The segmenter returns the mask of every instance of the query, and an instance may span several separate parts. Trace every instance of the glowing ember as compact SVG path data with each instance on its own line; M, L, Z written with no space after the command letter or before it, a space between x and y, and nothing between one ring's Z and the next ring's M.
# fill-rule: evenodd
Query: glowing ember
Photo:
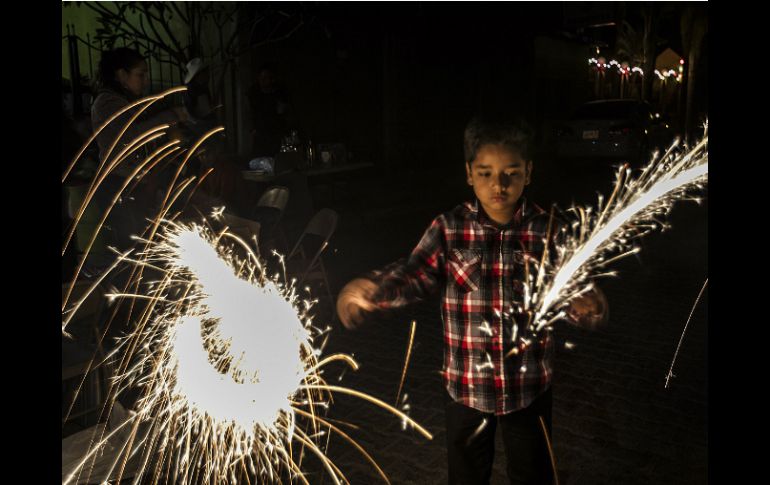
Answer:
M572 227L572 233L566 235L565 242L557 248L557 262L550 268L544 258L538 269L538 276L534 283L527 282L525 294L533 296L525 301L526 310L534 311L534 330L538 331L562 316L560 312L573 298L589 290L591 281L597 277L614 275L614 272L600 273L607 265L623 257L636 253L639 249L632 246L632 241L658 228L666 228L660 219L669 213L674 202L687 197L689 190L703 187L708 181L708 137L707 128L703 139L691 150L681 153L677 140L660 160L656 156L637 178L631 178L631 169L622 166L618 172L615 190L603 209L601 196L596 214L589 208L572 208L581 218Z
M303 356L310 354L311 344L308 333L298 317L295 309L274 282L268 280L263 287L235 276L233 269L216 252L196 229L182 229L169 238L168 246L178 250L173 264L190 271L190 281L196 282L199 308L194 308L178 323L170 354L176 357L177 373L175 392L184 397L199 410L208 414L218 421L233 420L247 430L258 424L266 426L275 421L280 411L291 411L289 397L295 394L305 375ZM209 347L222 350L214 361L201 341L202 323L204 319L213 319L217 322L208 332ZM215 371L229 361L233 362L229 370L230 378Z

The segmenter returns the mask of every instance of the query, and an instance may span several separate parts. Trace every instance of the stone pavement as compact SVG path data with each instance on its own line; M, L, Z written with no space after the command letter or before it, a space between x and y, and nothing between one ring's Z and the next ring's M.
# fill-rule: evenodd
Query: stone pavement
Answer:
M708 290L696 310L680 350L669 389L664 388L665 378L692 305L707 276L707 206L686 202L676 206L670 219L673 228L665 233L651 235L642 241L642 253L614 265L621 276L601 283L610 301L611 321L607 327L593 333L561 324L556 328L557 346L554 380L553 441L561 484L699 484L707 482L707 386ZM445 395L440 376L443 343L437 298L414 306L350 333L336 323L326 351L352 353L361 366L357 372L343 371L342 363L328 367L325 376L329 383L352 387L393 404L401 375L412 319L417 322L416 337L403 393L407 393L411 416L434 435L432 442L410 429L404 431L398 418L372 404L353 397L338 395L328 415L360 427L348 433L370 452L394 484L442 484L447 478L443 408ZM458 183L431 184L429 180L409 180L407 176L400 186L364 187L355 205L337 207L342 218L325 260L335 290L354 276L407 255L434 216L461 201L470 192ZM553 177L557 162L542 165L532 190L538 201L587 202L595 187L607 193L612 176L608 168L577 169L562 177ZM328 453L353 484L378 483L377 471L354 449L339 438L333 438ZM493 484L506 483L503 447L498 435ZM311 483L326 483L321 474L309 476ZM383 199L399 201L396 205L384 203ZM575 346L570 350L563 345L568 342Z

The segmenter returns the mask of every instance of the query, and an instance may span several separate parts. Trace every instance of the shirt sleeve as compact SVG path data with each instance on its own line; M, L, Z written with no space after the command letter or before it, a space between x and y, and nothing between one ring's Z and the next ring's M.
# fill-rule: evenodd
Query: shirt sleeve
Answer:
M445 256L446 252L445 223L441 216L432 222L431 226L427 229L420 241L407 260L402 260L391 264L381 270L370 273L370 278L378 285L379 289L372 300L382 309L388 309L397 308L426 299L438 291L445 279Z

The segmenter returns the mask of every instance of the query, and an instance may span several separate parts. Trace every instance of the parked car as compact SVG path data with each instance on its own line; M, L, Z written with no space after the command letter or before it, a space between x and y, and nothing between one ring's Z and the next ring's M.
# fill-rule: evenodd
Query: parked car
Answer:
M556 155L562 157L605 157L637 163L648 160L653 149L666 147L672 142L674 135L667 118L653 111L648 103L643 101L622 99L624 100L604 100L588 102L579 107L567 122L556 124L555 133Z

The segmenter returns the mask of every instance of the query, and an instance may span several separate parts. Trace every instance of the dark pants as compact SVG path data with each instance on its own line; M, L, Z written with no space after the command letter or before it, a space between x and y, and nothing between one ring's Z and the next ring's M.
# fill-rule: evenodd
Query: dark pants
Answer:
M546 423L550 440L552 399L550 387L527 408L498 417L465 406L450 399L446 409L447 441L450 485L473 485L490 484L494 454L495 434L498 422L500 424L507 462L507 474L511 484L546 485L552 483L553 475L547 445L539 418L541 415ZM481 426L486 418L486 425Z

